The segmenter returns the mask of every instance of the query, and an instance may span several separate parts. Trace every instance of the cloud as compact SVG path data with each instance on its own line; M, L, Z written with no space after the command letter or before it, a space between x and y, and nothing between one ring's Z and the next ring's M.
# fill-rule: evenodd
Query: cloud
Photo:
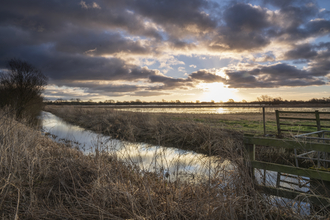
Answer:
M226 81L225 78L224 78L213 73L209 72L206 70L201 70L194 72L188 76L192 80L197 80L201 81L205 83L221 82L225 82Z
M276 59L275 55L271 52L267 53L262 55L264 56L258 57L254 60L256 61L254 62L274 62Z
M180 37L192 34L199 34L208 31L213 30L217 25L216 20L202 10L205 9L210 9L218 7L216 4L209 3L209 1L201 0L169 0L165 1L143 0L133 2L133 7L137 13L145 17L150 19L163 27L166 33L174 37Z
M264 3L274 5L272 6L276 6L280 8L288 7L296 4L297 5L304 5L312 1L308 0L263 0Z
M178 71L181 72L185 72L185 67L178 67Z
M13 25L28 30L35 31L43 27L45 33L51 34L60 33L71 27L80 27L103 30L106 29L120 28L132 34L140 35L157 38L161 38L161 36L153 26L145 26L143 17L130 13L126 9L130 6L126 4L125 1L115 0L110 3L101 0L96 2L86 3L80 3L83 1L77 0L73 0L65 2L60 2L56 0L48 0L46 4L43 0L34 0L33 2L29 2L22 0L4 0L4 1L0 10L0 25ZM98 10L87 10L83 7L91 8L98 8Z
M226 70L226 74L229 78L226 83L231 88L274 88L284 86L294 87L298 86L327 85L327 81L321 78L316 77L313 73L306 70L301 70L291 65L285 64L281 64L265 65L261 65L248 71L240 71Z
M270 16L269 14L268 14L266 9L259 6L253 6L250 4L239 3L234 5L228 9L224 12L224 20L226 23L227 27L235 31L240 31L247 32L261 30L264 28L268 27L272 24L268 21Z
M152 42L147 42L137 39L135 40L123 37L123 36L117 33L100 31L93 31L89 30L72 28L72 29L61 36L58 36L56 40L56 50L58 51L75 54L78 53L80 54L88 52L91 55L98 56L114 54L120 53L131 54L138 54L140 55L157 53L154 51L152 51Z
M88 9L88 8L87 4L83 1L82 1L78 4L80 4L82 8L87 9Z
M328 42L329 43L309 44L298 45L292 50L290 50L285 53L284 56L285 59L294 60L305 60L304 62L308 64L306 67L310 74L317 77L327 77L330 72L330 43Z
M141 92L136 92L130 95L133 96L141 96L145 97L154 96L159 96L170 95L171 93L164 92L160 92L144 91L139 91Z
M192 80L188 78L175 78L159 75L153 75L149 77L149 82L152 83L160 83L163 85L150 88L153 90L162 90L179 89L183 89L183 87L192 87L193 85Z
M112 83L108 81L109 82L104 83L104 81L91 81L87 82L81 81L62 81L56 83L57 86L64 87L62 86L68 87L84 89L86 92L91 93L100 93L104 94L123 93L128 93L137 91L142 90L147 87L143 86L134 85L126 84L112 84Z
M317 56L317 52L314 49L310 44L304 44L302 45L297 45L293 50L287 51L284 55L285 59L289 59L293 60L300 59L310 59L316 56Z
M47 0L3 0L0 10L0 68L4 68L6 59L15 57L23 59L41 68L44 73L50 77L52 83L62 87L83 88L85 93L142 96L168 95L173 90L187 90L195 88L199 83L220 82L234 88L269 88L285 86L325 85L328 81L330 68L330 42L312 44L311 39L330 35L330 23L328 10L323 10L314 2L302 0L263 0L261 5L246 4L246 1L228 1L219 3L211 0L169 0L165 1L143 0L137 1L115 0L73 0L69 1ZM219 68L220 63L210 62L210 57L231 58L227 67L223 68L225 76L215 74L212 68ZM184 79L179 77L189 66L197 70L186 74ZM299 68L287 63L300 63ZM270 62L267 66L259 63Z

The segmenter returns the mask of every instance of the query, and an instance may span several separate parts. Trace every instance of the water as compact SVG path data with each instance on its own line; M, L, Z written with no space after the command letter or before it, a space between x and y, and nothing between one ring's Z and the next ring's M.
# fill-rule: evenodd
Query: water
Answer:
M170 174L170 178L173 180L177 178L190 178L194 180L200 180L207 179L209 175L214 175L218 169L228 173L233 172L234 167L229 161L225 160L219 163L219 158L214 157L210 157L190 151L186 151L174 148L167 148L159 146L153 146L143 143L133 143L112 139L108 136L101 135L91 131L86 130L78 126L72 125L67 123L60 118L48 112L42 112L41 118L42 120L42 128L45 134L48 135L58 142L69 143L86 154L91 153L97 152L95 151L112 153L125 162L139 166L142 170L155 171L161 170L165 173Z
M175 113L196 114L231 114L254 113L262 113L262 107L195 107L183 108L181 107L161 108L157 107L159 108L119 108L115 110L122 111L142 112L163 113ZM282 108L266 107L265 109L266 113L274 113L276 109L277 110L284 111L302 111L309 112L317 110L321 112L330 112L330 107L326 108L317 108L313 107L305 108L307 107L297 108Z

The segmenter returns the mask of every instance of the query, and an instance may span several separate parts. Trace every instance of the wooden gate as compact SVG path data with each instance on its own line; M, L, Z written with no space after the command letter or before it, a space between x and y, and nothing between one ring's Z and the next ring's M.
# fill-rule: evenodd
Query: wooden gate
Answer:
M330 153L330 144L320 143L315 143L303 141L299 142L294 140L286 139L264 138L260 137L244 136L244 142L246 153L246 161L251 170L252 178L256 178L255 177L254 169L264 169L277 172L290 174L309 178L321 181L324 185L328 186L327 190L330 192L330 172L318 170L285 165L259 161L255 160L255 146L257 145L273 147L280 148L295 149L299 149L313 151L313 150L318 151ZM277 188L275 187L256 184L257 188L263 192L267 194L291 199L306 200L306 199L311 203L324 206L330 204L330 198L319 195L308 193L303 193L292 190Z

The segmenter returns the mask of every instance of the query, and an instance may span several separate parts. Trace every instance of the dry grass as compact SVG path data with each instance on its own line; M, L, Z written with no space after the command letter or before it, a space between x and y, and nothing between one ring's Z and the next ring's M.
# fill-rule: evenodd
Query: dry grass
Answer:
M0 116L0 215L2 219L299 219L304 218L286 206L274 205L274 201L257 193L241 156L230 150L234 170L228 172L219 166L207 180L195 183L178 181L171 182L167 181L162 172L152 173L146 170L142 170L133 164L127 164L108 153L101 151L97 154L85 155L81 152L63 145L54 142L40 133L8 117L2 112Z

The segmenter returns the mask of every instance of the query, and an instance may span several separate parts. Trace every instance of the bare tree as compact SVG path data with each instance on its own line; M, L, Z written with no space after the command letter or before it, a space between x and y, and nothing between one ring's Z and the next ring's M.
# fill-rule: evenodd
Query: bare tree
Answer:
M266 95L261 95L263 96L257 97L258 102L271 102L275 99L270 96Z
M47 84L47 77L38 69L32 65L24 61L17 59L12 59L7 62L8 67L7 71L0 72L0 106L7 106L11 107L15 114L17 118L21 118L24 113L41 110L42 103L43 100L41 95L44 89Z

